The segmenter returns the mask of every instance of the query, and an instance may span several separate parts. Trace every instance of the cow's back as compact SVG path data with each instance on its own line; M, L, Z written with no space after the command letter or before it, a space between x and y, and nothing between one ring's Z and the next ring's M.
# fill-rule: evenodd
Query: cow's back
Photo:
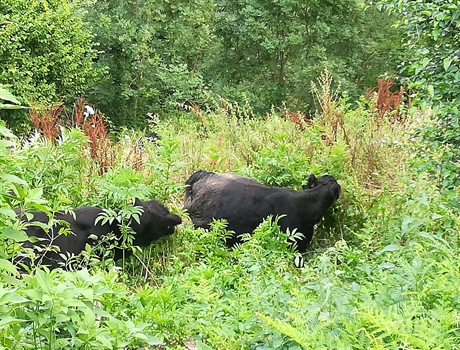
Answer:
M93 234L100 237L106 234L112 230L111 225L94 224L96 217L102 213L102 209L95 207L83 207L74 210L73 212L57 212L52 215L52 222L49 217L44 211L31 211L23 212L19 209L15 209L15 212L26 225L25 232L30 237L37 237L38 241L33 243L29 241L23 243L24 248L31 248L35 250L39 247L44 248L51 245L58 247L57 252L56 249L47 252L43 257L39 250L38 252L40 263L56 269L63 260L60 256L61 252L67 255L77 255L84 249L90 235ZM32 224L35 222L50 225L49 229L45 231L42 227Z
M237 234L251 232L269 215L276 216L291 213L290 217L296 216L295 199L295 191L281 188L274 188L268 187L252 179L233 173L226 173L222 174L200 171L198 176L191 175L192 181L185 182L189 185L183 208L187 209L195 227L209 228L209 224L215 219L224 219L228 221L227 229L233 231Z

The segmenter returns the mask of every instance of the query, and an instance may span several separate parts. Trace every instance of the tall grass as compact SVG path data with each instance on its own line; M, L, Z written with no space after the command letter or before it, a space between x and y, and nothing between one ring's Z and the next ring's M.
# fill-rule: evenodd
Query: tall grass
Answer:
M247 105L240 109L223 102L219 111L208 112L195 109L159 123L155 128L161 139L158 145L142 142L142 136L126 130L116 142L108 142L110 162L102 163L100 156L93 157L83 128L67 129L54 145L43 136L22 141L0 126L0 229L3 239L0 254L0 268L6 272L0 278L0 347L8 349L36 348L129 349L146 348L171 349L454 349L460 342L458 304L459 276L459 216L429 179L411 169L417 142L411 139L411 130L425 120L423 113L400 120L379 112L373 100L364 100L355 109L330 89L330 79L325 75L315 88L323 112L308 121L295 111L275 110L263 118L255 118ZM184 217L184 223L173 236L158 242L123 263L92 264L89 271L65 272L58 270L49 273L40 268L20 278L8 262L23 237L21 227L10 208L23 207L53 210L89 205L117 208L126 205L134 196L143 199L156 198ZM294 268L294 256L274 218L263 223L244 244L234 249L224 247L225 223L215 221L211 231L195 230L182 209L184 181L197 169L238 172L269 185L300 189L310 173L318 175L329 173L337 178L344 190L341 197L316 229L315 240L304 268Z

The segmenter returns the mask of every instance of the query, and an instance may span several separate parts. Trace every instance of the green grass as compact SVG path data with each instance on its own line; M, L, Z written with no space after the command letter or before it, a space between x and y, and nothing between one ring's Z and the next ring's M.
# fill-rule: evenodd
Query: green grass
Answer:
M452 349L460 343L459 314L460 269L458 213L427 177L411 169L416 161L417 142L410 140L410 131L425 119L423 115L413 116L401 123L378 120L366 103L354 110L339 100L331 106L334 113L317 117L312 126L299 127L273 113L261 119L250 118L250 112L237 117L228 110L213 114L204 113L200 122L187 113L162 122L157 128L162 140L159 147L149 144L138 150L123 135L111 147L115 156L114 167L102 175L87 154L84 137L79 130L66 131L66 141L53 147L40 138L30 142L20 141L0 126L0 233L4 238L0 252L0 268L6 271L0 276L0 349L187 349L194 343L198 349ZM93 264L88 271L66 272L56 270L50 273L38 268L29 275L17 276L8 261L21 238L21 226L8 208L19 206L54 210L90 204L108 207L120 207L136 196L145 199L156 198L184 217L184 222L173 236L163 239L116 266L112 261ZM335 175L344 190L341 197L317 227L313 244L304 268L296 269L293 263L295 256L275 222L265 221L243 245L231 250L224 246L225 225L217 221L209 232L194 229L182 208L184 181L197 169L238 172L270 185L299 189L310 173ZM132 139L139 136L126 132Z

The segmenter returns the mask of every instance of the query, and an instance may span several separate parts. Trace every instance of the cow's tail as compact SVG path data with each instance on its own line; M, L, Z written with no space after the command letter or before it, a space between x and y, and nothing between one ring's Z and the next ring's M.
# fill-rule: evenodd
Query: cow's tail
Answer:
M192 195L192 189L194 184L199 181L205 177L206 177L212 173L205 170L198 170L189 177L185 183L187 186L185 190L185 197L188 198Z

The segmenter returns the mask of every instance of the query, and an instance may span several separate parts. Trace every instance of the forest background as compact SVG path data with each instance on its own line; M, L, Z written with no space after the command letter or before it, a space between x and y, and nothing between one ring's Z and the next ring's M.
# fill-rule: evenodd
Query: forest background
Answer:
M397 17L382 9L381 5L367 5L354 1L215 1L211 0L189 1L76 1L53 0L49 1L2 1L2 42L0 82L13 85L11 92L26 104L53 104L64 101L69 108L80 93L116 126L143 127L147 126L146 113L158 113L162 116L175 111L186 103L195 104L202 109L212 106L218 98L241 104L249 103L258 115L264 115L274 106L311 115L317 109L311 91L311 83L327 68L332 75L336 86L355 100L377 84L377 79L383 74L395 75L407 52L401 48L402 31L393 26ZM18 127L26 118L16 114L8 118L11 127Z

